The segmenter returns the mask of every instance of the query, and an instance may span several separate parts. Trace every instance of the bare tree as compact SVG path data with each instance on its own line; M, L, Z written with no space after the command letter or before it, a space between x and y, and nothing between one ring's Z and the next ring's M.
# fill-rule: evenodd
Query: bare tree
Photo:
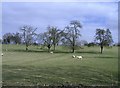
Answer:
M56 27L50 26L48 27L48 31L51 36L54 48L54 51L56 46L60 40L61 36L61 32L63 32Z
M65 27L64 34L63 36L65 37L62 39L62 43L63 41L65 45L66 43L69 47L70 45L70 49L71 47L73 54L77 45L76 40L77 42L77 39L81 36L80 32L80 28L82 28L82 27L81 23L77 20L72 20L74 21L71 21L69 26Z
M26 50L28 50L28 47L32 42L33 37L37 34L35 32L37 28L34 28L30 26L23 26L20 30L22 31L24 42L26 46Z

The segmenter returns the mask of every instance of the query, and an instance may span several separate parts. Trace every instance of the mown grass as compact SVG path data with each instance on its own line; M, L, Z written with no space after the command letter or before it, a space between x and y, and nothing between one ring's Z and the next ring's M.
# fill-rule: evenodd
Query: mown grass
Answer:
M77 85L75 84L92 85L117 85L118 81L118 52L117 47L109 48L105 48L103 54L100 54L99 51L100 50L99 47L83 47L83 48L76 51L75 55L81 55L83 56L83 60L79 60L75 58L71 58L73 54L69 52L70 50L66 48L61 46L57 47L56 52L52 54L48 53L46 49L41 49L37 46L30 46L28 52L25 51L25 46L21 45L3 45L3 51L4 55L2 59L3 67L3 85L12 86L18 86L25 85L23 86L34 85L42 85L46 84L57 85L65 84L67 83Z

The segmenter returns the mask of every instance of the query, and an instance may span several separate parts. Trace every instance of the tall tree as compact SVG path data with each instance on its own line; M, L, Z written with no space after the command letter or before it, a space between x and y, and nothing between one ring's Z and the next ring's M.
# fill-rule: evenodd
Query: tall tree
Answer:
M104 45L108 45L112 43L113 39L112 41L112 36L110 30L108 28L107 30L101 29L96 29L95 40L96 41L100 44L101 52L102 55Z
M20 30L22 31L23 39L24 39L24 43L26 46L26 50L28 50L28 46L32 43L33 37L37 34L35 32L37 28L34 28L30 26L23 26Z
M69 47L70 45L70 49L71 47L73 54L75 51L75 47L77 46L76 42L79 37L81 36L80 32L80 28L82 28L82 27L81 23L77 20L72 20L74 21L71 21L69 26L65 27L64 34L64 38L61 40L68 45Z
M51 36L54 48L54 51L56 46L60 40L61 36L61 32L63 31L60 31L57 27L49 26L48 29L48 31Z

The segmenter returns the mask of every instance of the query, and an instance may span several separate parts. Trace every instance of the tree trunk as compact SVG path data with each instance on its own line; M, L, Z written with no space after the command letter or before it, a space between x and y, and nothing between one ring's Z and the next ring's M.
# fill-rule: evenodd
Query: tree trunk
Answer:
M50 52L51 45L49 43L48 46L48 52Z
M28 46L26 46L26 51L28 51Z
M103 51L103 46L101 46L101 55Z
M72 49L72 53L76 52L75 51L75 37L73 35L73 40Z
M72 53L75 53L75 49L73 45L72 49Z
M28 44L26 44L26 51L28 51Z

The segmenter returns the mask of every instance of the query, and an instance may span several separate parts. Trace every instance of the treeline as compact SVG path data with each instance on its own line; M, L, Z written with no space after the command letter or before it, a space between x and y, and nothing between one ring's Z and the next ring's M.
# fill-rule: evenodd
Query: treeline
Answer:
M37 28L32 27L27 25L20 28L19 32L15 33L7 33L3 35L2 42L4 44L25 44L26 46L26 50L28 50L29 45L33 44L36 45L42 45L47 47L49 52L51 48L53 46L55 51L57 45L63 45L69 47L74 54L75 50L75 49L81 46L81 44L88 46L90 46L99 45L101 49L101 54L103 50L103 46L110 46L113 42L111 33L109 29L96 29L95 37L95 41L91 43L86 43L88 42L84 40L80 41L80 35L81 37L80 30L82 29L82 25L81 24L78 20L74 20L69 23L71 24L69 24L65 27L63 28L65 29L60 29L57 27L53 26L49 26L45 29L48 29L43 33L36 33Z

